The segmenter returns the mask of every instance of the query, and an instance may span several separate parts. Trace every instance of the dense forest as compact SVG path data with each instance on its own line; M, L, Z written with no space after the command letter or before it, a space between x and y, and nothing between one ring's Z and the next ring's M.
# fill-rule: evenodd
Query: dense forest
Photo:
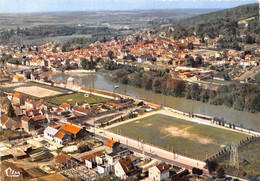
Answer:
M105 62L104 68L107 70L113 70L113 81L134 86L139 88L143 88L157 93L161 93L166 95L170 95L176 97L185 97L185 98L212 104L217 105L225 105L240 111L245 110L249 112L260 112L260 89L257 85L248 84L232 83L229 85L220 86L217 90L204 89L197 84L189 84L182 80L173 79L168 70L163 71L161 70L156 70L144 71L143 68L133 66L125 65L121 65L117 64L112 61Z
M190 18L184 20L174 25L175 30L173 31L169 30L167 34L177 39L195 35L202 38L208 37L211 38L219 37L217 36L222 35L224 36L219 40L219 48L230 48L239 50L244 47L241 47L240 43L246 43L250 44L255 43L260 43L260 33L259 10L259 4L249 4L230 9L214 12ZM238 21L246 19L254 16L254 19L247 21L248 25L243 24L239 24Z

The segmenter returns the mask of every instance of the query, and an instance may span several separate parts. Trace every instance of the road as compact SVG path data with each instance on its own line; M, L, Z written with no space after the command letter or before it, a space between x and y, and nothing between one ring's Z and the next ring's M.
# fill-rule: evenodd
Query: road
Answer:
M174 154L169 152L171 156L165 157L164 154L160 155L159 153L159 155L154 151L144 151L144 155L147 157L158 160L180 167L190 170L192 170L193 167L197 167L203 169L203 174L209 176L209 171L203 168L206 165L202 165L200 161L195 165L194 164L194 163L191 165L184 162L177 161L177 159L178 158L174 157ZM137 153L143 154L143 152L142 148L138 147L134 147L129 145L129 141L125 143L121 142L120 142L122 146L129 148L129 150L130 150ZM96 130L96 132L95 136L100 139L104 141L106 141L108 137L108 136L105 136L102 130ZM246 179L244 179L237 177L229 175L226 175L226 177L230 177L238 179L242 181L249 181ZM165 150L162 150L162 152L165 152ZM106 135L109 133L107 131Z
M147 157L159 160L176 166L184 168L191 170L192 170L193 166L188 165L183 163L178 162L171 159L162 157L154 153L147 152L145 151L144 153L146 157ZM142 154L142 149L133 147L125 144L121 143L123 146L129 148L129 150L133 151L134 152ZM104 141L108 138L101 135L98 133L96 133L96 137ZM208 174L208 171L206 170L204 170L204 173Z
M236 77L240 80L245 80L250 77L252 78L257 74L255 73L259 72L260 68L259 66L255 66L257 67L254 67L250 70L245 72L245 73L238 77Z
M193 167L197 167L203 169L207 174L208 172L204 168L205 164L206 163L201 161L179 155L175 153L159 148L155 146L149 145L140 141L135 140L128 138L124 136L118 135L114 133L109 132L104 129L92 128L92 129L88 131L95 133L96 137L101 138L99 139L105 140L109 138L119 142L127 147L131 150L135 152L142 153L144 152L145 157L150 157L154 159L156 159L185 168L189 169L190 171Z

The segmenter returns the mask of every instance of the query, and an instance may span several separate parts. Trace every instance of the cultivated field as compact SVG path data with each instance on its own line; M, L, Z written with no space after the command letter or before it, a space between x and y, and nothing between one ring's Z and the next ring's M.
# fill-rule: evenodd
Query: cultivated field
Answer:
M49 98L45 99L49 102L55 105L59 105L65 102L71 104L75 104L77 102L86 102L90 104L104 102L108 101L109 99L93 95L91 95L80 93L74 93L72 94L60 96Z
M56 91L40 87L36 86L31 86L29 87L19 87L15 89L14 90L18 92L22 93L36 97L41 98L53 96L55 96L63 93Z
M242 139L246 139L247 135L219 128L213 127L184 120L162 114L157 114L140 119L124 124L110 128L109 130L115 133L120 132L124 135L133 138L144 141L163 148L171 150L173 149L175 152L189 156L196 159L205 160L206 156L206 152L210 156L217 153L219 151L225 146L229 144L233 141L238 142Z

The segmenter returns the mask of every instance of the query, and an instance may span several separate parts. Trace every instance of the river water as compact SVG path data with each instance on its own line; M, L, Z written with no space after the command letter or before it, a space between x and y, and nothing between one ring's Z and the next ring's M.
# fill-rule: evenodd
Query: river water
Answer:
M69 75L62 73L56 73L58 74L51 73L53 74L48 74L51 79L55 81L66 81L69 76L74 77L75 81L86 86L87 87L101 89L105 90L112 91L115 85L119 85L119 88L115 90L116 92L145 100L159 104L176 109L181 111L198 113L225 119L228 123L231 122L238 126L242 126L242 127L255 130L260 132L260 113L256 114L250 113L243 111L239 111L229 108L225 106L217 106L206 103L203 103L198 101L190 100L183 98L178 98L161 94L158 94L153 92L127 85L124 85L112 82L108 74L96 73L91 73L79 74L73 73Z

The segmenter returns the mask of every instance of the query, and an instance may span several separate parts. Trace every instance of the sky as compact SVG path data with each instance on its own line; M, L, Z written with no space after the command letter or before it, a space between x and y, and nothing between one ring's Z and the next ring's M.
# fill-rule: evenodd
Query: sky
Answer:
M186 8L206 8L223 9L235 7L244 4L256 3L260 0L0 0L0 13L9 13L32 12L45 12L68 11L75 11L98 10L124 10L147 9L163 9Z

